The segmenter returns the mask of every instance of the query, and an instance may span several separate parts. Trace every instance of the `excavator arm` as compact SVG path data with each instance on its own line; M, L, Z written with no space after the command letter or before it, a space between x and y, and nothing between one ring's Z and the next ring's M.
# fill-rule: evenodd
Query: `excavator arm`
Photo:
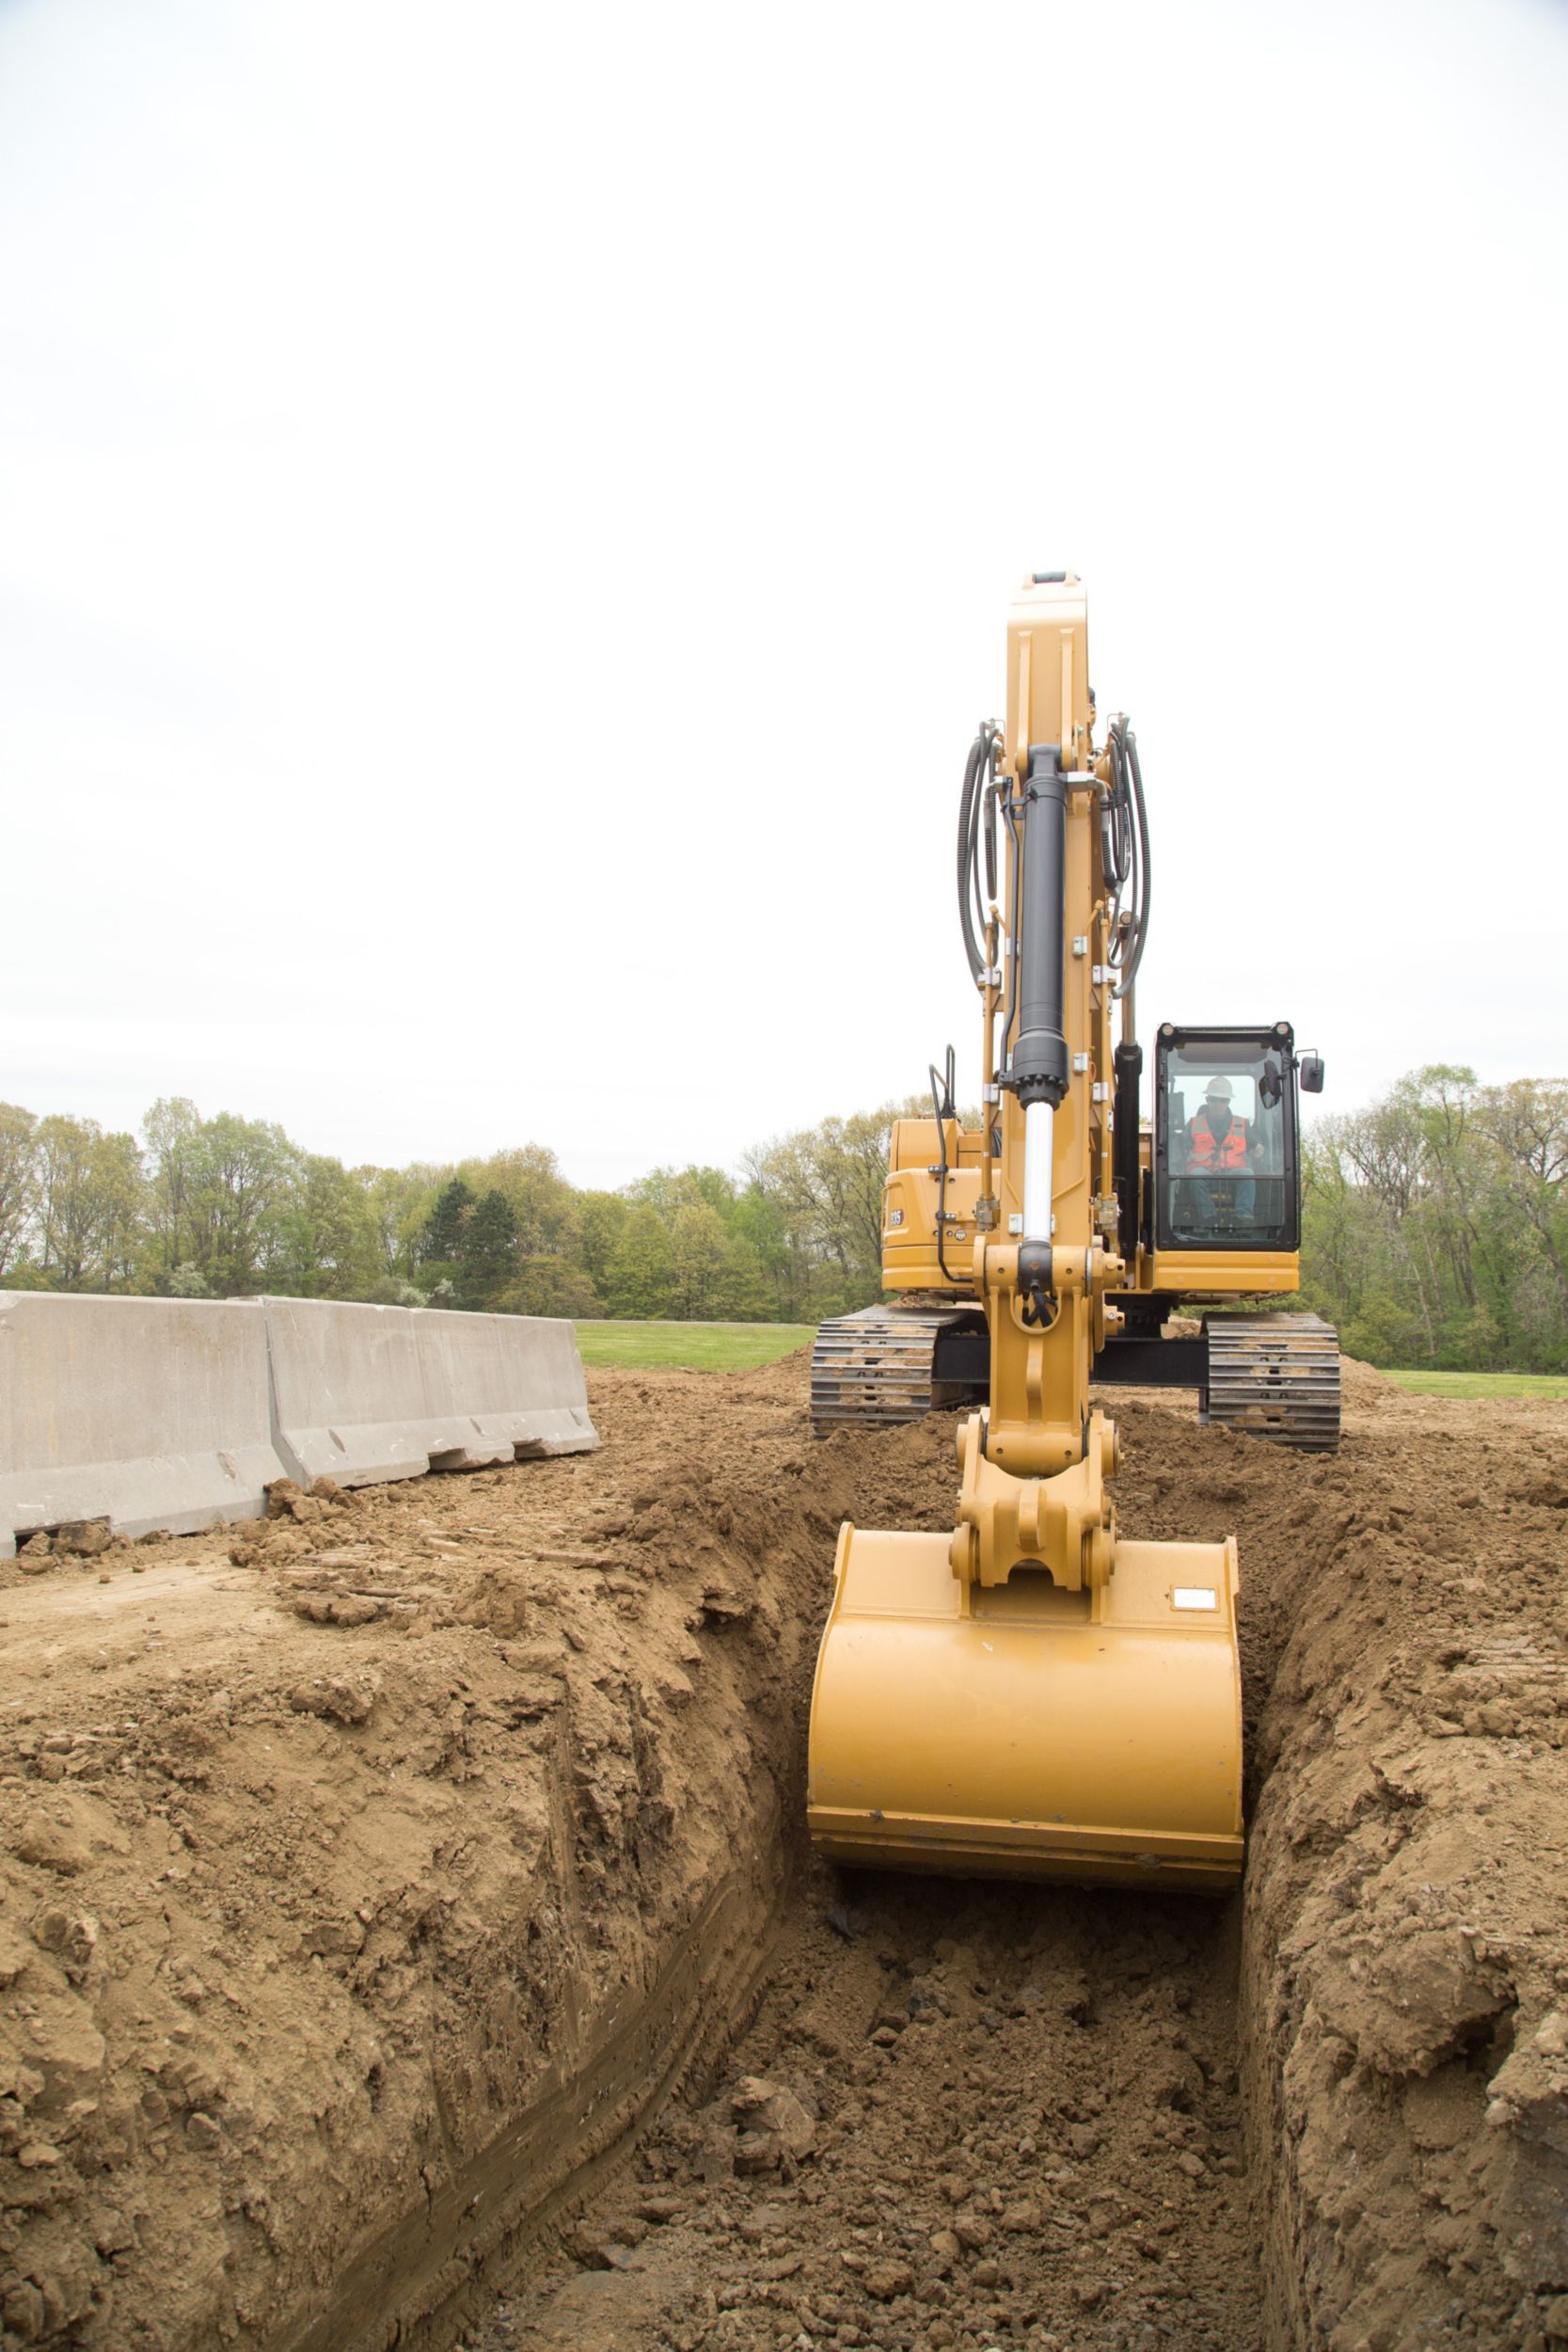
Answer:
M1242 1865L1241 1736L1234 1543L1155 1546L1118 1539L1111 1491L1118 1455L1115 1425L1088 1406L1091 1367L1119 1320L1109 1295L1126 1282L1112 1151L1113 1019L1141 953L1140 908L1122 901L1132 865L1128 737L1116 731L1096 750L1084 593L1076 579L1057 574L1026 582L1009 614L1006 727L982 733L976 798L967 789L959 853L993 807L1006 846L998 895L964 920L972 970L983 998L984 1122L975 1181L955 1192L964 1222L936 1226L950 1276L959 1248L988 1336L988 1400L958 1429L960 1489L953 1535L841 1531L832 1606L819 1653L812 1712L807 1817L817 1847L835 1860L1086 1879L1134 1877L1217 1888L1231 1884Z

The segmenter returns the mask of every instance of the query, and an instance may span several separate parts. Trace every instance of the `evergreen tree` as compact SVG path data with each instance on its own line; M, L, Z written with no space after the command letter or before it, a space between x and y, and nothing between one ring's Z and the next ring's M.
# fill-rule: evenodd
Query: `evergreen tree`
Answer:
M458 1263L464 1256L465 1229L476 1197L460 1176L453 1176L439 1193L426 1221L421 1237L420 1254L422 1263Z
M479 1200L469 1215L463 1239L463 1293L466 1302L476 1306L486 1305L514 1277L517 1256L518 1224L515 1210L503 1193L493 1187Z

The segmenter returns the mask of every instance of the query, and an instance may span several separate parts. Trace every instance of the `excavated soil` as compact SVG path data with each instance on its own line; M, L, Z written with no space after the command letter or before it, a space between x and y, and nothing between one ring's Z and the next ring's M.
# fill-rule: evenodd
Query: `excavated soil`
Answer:
M1384 2352L1568 2342L1568 1882L1562 1871L1568 1537L1563 1406L1423 1401L1352 1366L1344 1451L1318 1463L1193 1425L1191 1398L1110 1395L1124 1436L1121 1523L1139 1536L1241 1537L1251 1829L1245 1895L1230 1902L844 1875L814 1864L800 1832L806 1700L838 1523L943 1528L954 1503L953 1422L814 1444L801 1359L751 1375L600 1373L590 1384L601 1454L341 1496L285 1496L267 1525L181 1541L19 1559L0 1578L0 2290L3 2344L103 2352L382 2352L853 2345L1149 2352L1165 2345Z

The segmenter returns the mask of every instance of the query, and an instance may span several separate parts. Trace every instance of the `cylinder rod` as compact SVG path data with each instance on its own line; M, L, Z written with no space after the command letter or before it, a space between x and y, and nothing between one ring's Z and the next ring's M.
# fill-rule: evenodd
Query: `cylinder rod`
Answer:
M1053 1104L1042 1098L1027 1103L1024 1113L1023 1240L1048 1243L1052 1240L1053 1186Z

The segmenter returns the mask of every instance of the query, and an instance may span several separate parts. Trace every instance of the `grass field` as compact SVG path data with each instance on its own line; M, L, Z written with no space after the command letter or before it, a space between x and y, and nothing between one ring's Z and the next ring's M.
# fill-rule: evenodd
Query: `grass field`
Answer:
M1568 1400L1568 1376L1505 1373L1490 1374L1444 1371L1424 1372L1389 1370L1385 1376L1414 1393L1469 1399L1492 1397L1535 1397Z
M815 1340L815 1326L657 1321L582 1321L575 1327L584 1366L672 1367L721 1371L749 1370L769 1363Z
M813 1342L814 1326L697 1322L602 1320L579 1322L575 1328L584 1365L733 1371L758 1368ZM1387 1371L1385 1376L1414 1393L1460 1398L1525 1397L1568 1400L1568 1375L1402 1371Z

